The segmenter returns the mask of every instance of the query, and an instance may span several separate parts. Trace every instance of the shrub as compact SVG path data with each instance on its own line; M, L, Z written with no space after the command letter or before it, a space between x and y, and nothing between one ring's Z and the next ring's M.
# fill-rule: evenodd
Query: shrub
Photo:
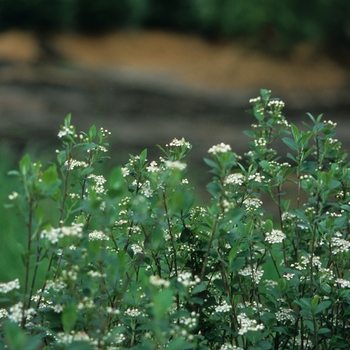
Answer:
M95 173L94 166L106 158L108 130L92 128L86 133L77 133L69 115L58 134L63 146L57 153L57 163L43 168L40 162L32 162L29 155L23 157L17 170L9 173L18 178L21 186L9 195L9 209L18 210L26 224L27 247L21 249L26 277L0 283L1 303L2 341L11 349L35 349L40 345L46 349L292 349L347 349L350 339L348 331L350 306L349 251L350 171L346 156L335 136L335 123L310 116L311 122L302 130L287 122L282 113L283 102L270 96L270 91L261 90L261 96L250 101L256 122L246 134L252 138L249 152L242 158L234 153L229 145L222 143L209 148L210 158L204 159L214 177L207 187L212 197L209 206L203 207L195 205L192 189L185 177L187 166L185 159L192 146L185 140L175 139L160 149L163 155L156 161L148 162L146 149L138 156L131 156L126 166L115 168L107 179ZM287 162L281 162L279 153L270 147L278 137L288 146ZM277 209L277 218L268 212L262 200L267 196L271 198ZM50 200L57 205L56 213L46 209ZM47 271L42 279L38 274L39 266Z

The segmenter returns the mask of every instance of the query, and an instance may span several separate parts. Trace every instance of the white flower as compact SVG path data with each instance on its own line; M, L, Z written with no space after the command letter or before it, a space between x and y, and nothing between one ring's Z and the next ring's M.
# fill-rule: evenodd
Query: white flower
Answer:
M57 138L62 138L68 135L74 135L74 130L73 126L70 126L69 128L65 126L62 126L62 128L59 132L57 136L59 137Z
M148 172L155 172L159 171L159 169L157 163L158 162L152 161L148 167L146 168Z
M193 286L200 283L200 279L198 276L194 276L194 280L192 280L192 274L189 272L183 272L178 274L177 281L187 287Z
M132 317L136 317L140 315L141 315L141 313L138 309L134 308L130 309L132 308L128 308L125 312L125 314Z
M132 244L131 249L132 249L134 254L141 254L143 252L142 247L136 244Z
M104 241L108 241L109 239L109 237L101 231L94 230L93 232L89 233L89 240L92 241L97 240Z
M15 289L19 289L20 287L19 279L18 278L14 280L6 283L0 283L0 293L4 293L5 294Z
M179 140L176 138L175 138L170 142L169 146L176 147L182 147L184 144L186 147L187 148L191 148L191 145L188 141L187 143L183 137L181 140Z
M186 168L186 164L178 161L165 161L165 166L169 169L173 169L184 170Z
M121 170L122 172L122 176L125 177L129 175L130 174L130 170L126 167L122 167Z
M293 323L295 322L295 318L293 314L295 312L291 309L287 309L283 308L279 310L281 311L276 312L276 318L279 322L286 323L286 321L289 321Z
M244 350L240 347L238 347L234 345L228 344L230 343L226 343L222 345L219 350Z
M262 201L260 199L256 198L248 198L244 200L243 203L245 206L247 211L252 211L261 207L262 203Z
M336 232L334 237L331 238L331 247L333 248L332 253L333 254L335 255L339 253L346 252L350 249L350 242L346 240L341 238L342 237L341 233L337 232Z
M14 191L15 192L13 192L8 196L9 200L13 200L17 198L18 197L18 193Z
M239 173L235 173L227 176L224 181L224 185L230 184L239 185L241 186L244 183L245 177L243 174Z
M49 230L43 230L41 233L40 237L44 239L48 239L52 244L54 244L58 242L60 238L67 237L72 237L79 238L82 236L83 230L83 224L79 223L73 223L72 225L68 227L64 226L60 228L52 228Z
M222 143L215 145L211 147L208 151L208 153L215 155L219 153L226 153L230 151L231 151L231 146L223 143Z
M217 306L215 309L216 312L229 312L232 308L232 306L227 304L227 303L224 299L222 303L220 304L222 305Z
M271 232L266 232L265 241L271 244L280 243L282 243L283 239L287 238L286 237L286 235L280 230L273 229Z
M251 266L248 266L239 271L239 274L243 276L247 276L251 277L253 282L258 283L259 283L262 277L264 272L262 269L257 269L255 266L252 271L252 269Z
M75 168L79 168L79 167L83 168L87 168L88 166L88 164L84 161L80 161L73 159L69 159L71 160L66 160L64 164L65 165L67 166L68 170L73 170Z
M170 286L170 282L157 276L151 275L153 276L150 276L149 280L152 285L162 287L168 287Z
M237 315L237 319L240 325L240 328L238 332L239 335L243 335L249 331L256 331L265 329L263 324L257 324L257 321L253 319L248 318L248 317L246 314L242 313Z
M341 288L349 288L350 290L350 282L349 280L345 280L340 278L337 278L336 281L336 283L340 284Z

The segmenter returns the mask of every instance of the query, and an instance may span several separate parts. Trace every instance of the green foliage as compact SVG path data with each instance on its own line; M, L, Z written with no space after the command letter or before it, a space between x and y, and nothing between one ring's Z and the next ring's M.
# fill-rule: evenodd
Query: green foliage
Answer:
M46 167L26 154L19 162L18 170L8 172L17 182L16 190L10 193L6 202L7 210L17 212L23 223L21 244L17 252L24 267L0 285L0 349L5 342L10 349L110 349L260 349L346 349L349 343L350 285L349 267L350 263L349 220L350 204L350 164L335 135L335 123L310 115L310 122L302 129L288 123L283 114L284 102L271 97L271 91L261 89L261 96L250 100L252 107L249 112L257 121L246 134L252 138L249 152L242 157L234 153L229 145L223 143L210 147L206 161L213 179L206 187L213 198L207 207L199 207L194 204L193 190L185 176L187 169L186 157L192 146L185 140L174 139L164 147L158 146L163 155L157 162L147 160L147 150L142 151L138 156L131 155L128 164L113 170L108 179L96 173L96 165L106 158L108 131L92 126L87 133L77 133L68 114L58 134L63 146L57 153L57 162ZM280 155L272 146L279 137L291 151L286 155ZM274 202L278 213L275 219L262 200L268 196ZM280 162L282 156L290 162Z

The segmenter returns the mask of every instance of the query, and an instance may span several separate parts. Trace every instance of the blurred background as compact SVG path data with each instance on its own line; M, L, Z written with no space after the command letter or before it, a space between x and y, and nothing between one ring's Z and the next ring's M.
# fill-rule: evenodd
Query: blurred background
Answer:
M160 154L155 144L163 145L175 138L184 137L194 145L190 156L189 176L204 186L210 177L202 160L211 146L220 142L228 143L236 153L241 154L248 150L249 139L241 133L255 121L244 111L249 109L249 99L258 96L260 88L271 89L273 97L279 97L286 103L285 114L288 120L299 125L308 119L306 113L319 114L340 124L337 135L346 149L350 149L350 6L349 0L165 0L0 0L0 182L0 202L4 203L16 184L6 174L8 169L14 168L20 155L28 151L49 160L54 158L54 149L58 147L57 133L66 115L72 112L72 120L79 130L87 130L92 124L111 130L111 166L128 161L128 153L138 154L145 148L149 148L149 160L155 160ZM3 267L0 278L7 279L22 266L16 249L16 240L21 240L22 225L11 215L5 214L0 221L0 233L6 254L0 254L0 262Z
M174 137L185 137L194 144L194 158L200 162L210 145L220 142L229 142L238 153L244 152L247 142L241 131L254 121L244 111L249 108L248 99L258 95L260 88L267 88L287 103L286 116L293 121L306 118L306 111L316 114L324 112L327 119L343 120L342 134L349 119L350 73L350 2L346 0L283 0L166 0L0 0L0 138L18 151L29 145L47 149L55 143L58 128L66 114L72 113L74 123L85 131L92 123L108 128L112 133L111 146L122 162L128 159L128 153L138 153L145 147L156 151L154 145L167 143Z

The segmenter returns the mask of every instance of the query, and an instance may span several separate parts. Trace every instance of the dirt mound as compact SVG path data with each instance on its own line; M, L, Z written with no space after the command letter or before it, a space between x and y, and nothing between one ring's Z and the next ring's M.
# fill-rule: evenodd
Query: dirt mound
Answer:
M113 33L97 36L87 36L68 34L55 35L46 39L46 47L55 52L60 59L90 68L100 68L121 70L137 72L173 80L194 87L204 87L222 90L239 89L258 89L262 87L281 90L339 90L349 85L350 77L349 72L310 45L301 45L295 48L290 57L273 57L250 49L239 43L214 43L206 41L198 37L155 31L131 31ZM42 45L34 34L15 31L11 31L0 35L0 59L24 62L37 62L41 56Z

